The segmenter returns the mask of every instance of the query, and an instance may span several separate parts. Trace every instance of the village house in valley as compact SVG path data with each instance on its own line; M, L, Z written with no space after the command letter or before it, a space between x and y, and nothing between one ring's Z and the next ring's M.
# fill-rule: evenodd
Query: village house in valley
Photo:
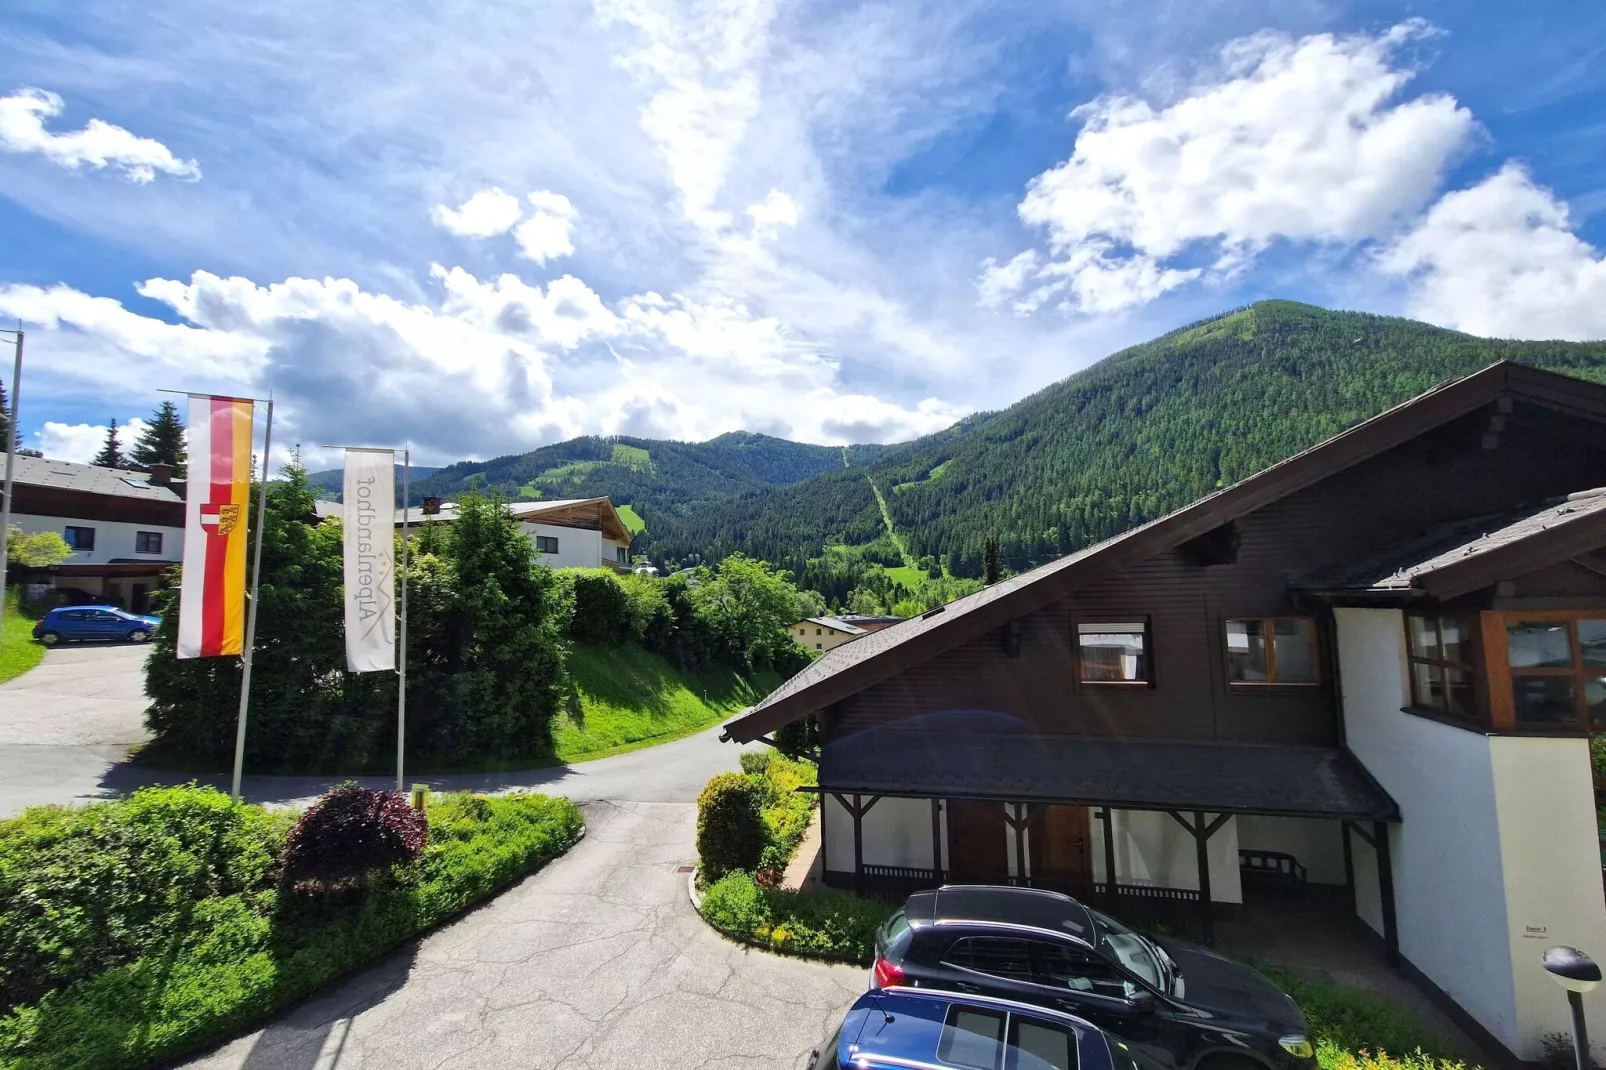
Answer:
M1493 1052L1535 1061L1546 1033L1570 1031L1566 1005L1539 964L1542 950L1558 943L1606 950L1606 914L1588 734L1606 724L1606 386L1503 362L1432 391L1171 515L829 652L727 727L726 739L751 742L807 715L820 721L825 876L830 883L894 895L946 881L1004 881L1062 888L1139 924L1160 919L1206 936L1219 914L1251 915L1268 883L1354 913L1376 934L1377 952L1412 977Z
M11 522L25 533L54 532L62 536L74 553L62 564L33 572L13 566L20 582L42 582L79 592L89 600L104 600L140 613L149 610L149 593L165 585L165 572L181 560L185 517L183 482L173 482L171 466L155 464L150 472L122 470L18 454L15 460Z
M587 567L605 567L629 572L631 534L608 497L598 498L507 503L507 508L536 549L540 563L552 568ZM437 502L406 509L406 522L414 529L425 523L449 523L456 519L458 506L452 502ZM317 507L319 517L342 516L344 507L339 502L319 501ZM403 523L403 510L396 510L395 524L399 531Z

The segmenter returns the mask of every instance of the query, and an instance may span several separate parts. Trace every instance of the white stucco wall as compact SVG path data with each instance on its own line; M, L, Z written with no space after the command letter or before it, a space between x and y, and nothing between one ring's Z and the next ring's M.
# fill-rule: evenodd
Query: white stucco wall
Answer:
M537 553L537 561L553 569L573 567L595 568L605 563L617 563L616 550L621 546L625 547L628 562L628 545L607 538L598 530L525 522L519 525L533 545L536 535L558 539L559 554Z
M1400 806L1403 821L1390 828L1400 952L1510 1049L1526 1059L1538 1058L1541 1034L1566 1029L1566 1001L1537 965L1540 953L1550 945L1569 942L1606 959L1606 926L1587 750L1584 740L1493 737L1400 712L1408 697L1403 616L1398 610L1338 609L1336 614L1346 739L1350 748ZM1353 839L1358 915L1381 932L1375 855L1363 841ZM1592 1030L1606 1029L1605 1007L1591 1010Z
M132 561L175 562L182 558L183 528L179 527L26 514L14 514L11 521L28 534L51 531L64 536L66 526L86 527L95 529L95 547L93 551L75 551L65 564L103 564L115 559ZM162 552L153 554L135 552L136 534L139 530L162 533Z
M1530 738L1506 736L1490 738L1501 855L1505 878L1507 928L1516 1006L1518 1053L1531 1060L1542 1054L1541 1037L1550 1032L1571 1033L1570 1014L1561 992L1539 963L1543 950L1561 943L1577 947L1606 962L1606 894L1603 890L1588 743L1582 738ZM1599 993L1584 998L1592 1037L1606 1037L1606 998Z
M863 858L866 863L917 868L932 868L932 841L931 808L929 800L882 797L863 818ZM822 799L822 820L826 855L825 868L848 873L854 870L853 825L851 815L828 793Z
M1238 845L1240 849L1282 852L1291 855L1306 868L1308 881L1314 883L1342 885L1346 882L1343 859L1341 825L1337 821L1305 818L1241 815L1235 819L1238 831Z
M1118 881L1122 883L1141 884L1196 890L1199 886L1195 839L1167 813L1114 810L1112 820ZM1238 857L1239 835L1236 818L1230 818L1210 837L1207 854L1211 881L1211 898L1213 902L1242 903ZM1102 830L1095 837L1095 871L1103 875ZM1206 821L1212 821L1219 815L1206 813Z

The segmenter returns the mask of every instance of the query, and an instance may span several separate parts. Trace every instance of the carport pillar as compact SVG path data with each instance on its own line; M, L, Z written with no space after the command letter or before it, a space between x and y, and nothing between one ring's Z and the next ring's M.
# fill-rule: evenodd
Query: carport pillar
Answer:
M1190 821L1174 810L1167 812L1194 837L1200 901L1200 913L1201 933L1205 943L1213 942L1213 915L1208 848L1209 839L1232 815L1228 813L1218 814L1214 820L1207 822L1205 812L1193 811Z
M1379 895L1386 960L1390 967L1398 969L1400 961L1389 830L1388 822L1373 821L1370 833L1359 824L1344 821L1345 829L1352 832L1373 848L1378 873Z
M932 844L932 855L933 859L932 868L934 881L939 887L943 882L943 871L941 801L934 797L930 801Z
M853 793L851 804L842 794L833 792L832 796L852 816L854 845L854 873L853 886L855 894L862 894L864 871L862 832L862 821L864 816L879 800L880 796L871 796L868 803L862 802L862 794Z
M1116 873L1116 859L1111 808L1106 804L1101 813L1106 885L1107 894L1113 902L1118 884Z
M1384 930L1384 937L1387 961L1391 968L1399 969L1399 951L1389 831L1387 823L1376 820L1373 824L1373 834L1379 878L1380 903Z

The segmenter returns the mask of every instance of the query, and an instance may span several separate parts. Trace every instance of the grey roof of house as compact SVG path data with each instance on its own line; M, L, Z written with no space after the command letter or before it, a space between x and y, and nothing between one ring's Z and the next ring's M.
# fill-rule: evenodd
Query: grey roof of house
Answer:
M1361 560L1308 578L1300 585L1310 590L1343 591L1402 592L1418 588L1428 575L1513 546L1564 525L1593 524L1598 527L1606 520L1606 488L1595 488L1511 511L1446 522Z
M182 493L172 485L154 485L149 482L149 473L107 468L73 462L19 455L15 458L13 476L17 484L49 487L82 492L162 502L183 502ZM4 459L4 454L0 452L0 464Z
M869 631L847 622L840 618L828 617L814 617L806 618L805 622L819 625L851 635L867 635Z
M933 715L925 727L883 725L835 740L822 750L818 780L822 790L925 797L961 797L1109 805L1134 809L1176 809L1396 821L1398 806L1346 750L1325 747L1213 742L1162 742L1040 736L1029 732L998 732L955 729L950 715Z
M544 500L532 502L509 502L508 509L516 518L602 499L580 499ZM405 510L407 522L414 524L430 521L450 521L457 517L457 502L443 502L439 514L424 514L421 507L412 507ZM316 513L321 518L334 517L343 518L343 506L342 502L319 500L316 504ZM394 523L400 525L404 518L404 509L396 509L394 515Z

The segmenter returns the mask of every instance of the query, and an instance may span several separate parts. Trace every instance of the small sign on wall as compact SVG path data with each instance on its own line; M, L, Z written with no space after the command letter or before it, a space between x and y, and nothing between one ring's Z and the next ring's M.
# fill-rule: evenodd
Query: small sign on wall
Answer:
M1546 926L1538 926L1528 925L1523 927L1522 938L1540 940L1547 939L1548 930Z

